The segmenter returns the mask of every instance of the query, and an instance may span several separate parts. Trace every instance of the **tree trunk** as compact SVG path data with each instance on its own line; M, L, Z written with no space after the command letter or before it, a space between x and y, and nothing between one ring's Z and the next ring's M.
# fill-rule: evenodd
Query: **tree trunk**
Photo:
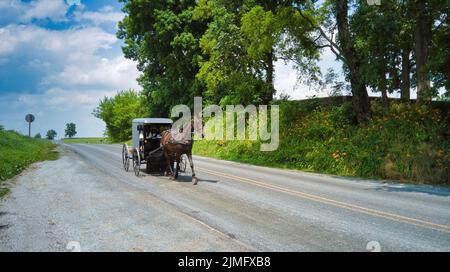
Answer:
M350 72L350 80L352 91L352 98L353 110L358 122L360 123L365 122L368 118L370 114L370 105L366 85L362 82L360 74L354 72Z
M267 89L266 89L264 94L263 95L263 100L262 102L266 105L268 105L273 99L274 93L275 95L274 80L274 54L272 50L271 52L267 53L266 56L265 66L266 70L266 81Z
M358 57L349 31L348 14L348 7L347 0L336 0L336 15L338 30L338 38L342 52L349 70L352 93L353 109L359 123L366 121L370 115L370 104L366 86L362 76L361 67L361 63Z
M387 92L387 83L386 72L387 68L386 66L386 62L384 58L384 55L381 55L381 59L379 75L379 89L382 95L382 102L384 114L387 114L389 109L389 102Z
M432 22L431 15L429 9L429 4L427 1L417 0L416 5L416 18L415 41L415 52L417 75L418 84L417 93L417 102L420 103L426 100L431 100L431 92L430 81L426 65L428 58L431 41L432 35L431 37Z
M410 99L410 49L406 47L402 49L402 62L401 81L401 99L407 101L411 100Z

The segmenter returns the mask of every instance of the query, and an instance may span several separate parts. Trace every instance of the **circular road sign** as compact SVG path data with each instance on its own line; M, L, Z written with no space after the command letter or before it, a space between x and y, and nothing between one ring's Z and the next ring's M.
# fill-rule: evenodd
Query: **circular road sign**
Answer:
M30 114L27 114L25 118L25 119L28 123L32 123L35 119L34 115Z

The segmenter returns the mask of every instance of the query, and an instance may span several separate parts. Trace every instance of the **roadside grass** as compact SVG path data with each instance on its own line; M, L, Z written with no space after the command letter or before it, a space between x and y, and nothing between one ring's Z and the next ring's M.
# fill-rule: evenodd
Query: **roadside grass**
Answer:
M195 141L193 150L194 154L264 166L294 169L335 175L379 179L398 180L404 182L445 185L450 185L450 114L448 105L438 108L427 105L418 106L414 103L392 101L389 114L384 114L381 105L378 101L372 101L373 116L367 123L358 125L354 121L350 102L326 104L310 101L279 101L280 109L280 146L275 152L260 152L260 142L240 141Z
M6 131L0 130L0 197L8 193L9 189L3 186L4 181L18 174L28 167L31 164L35 162L47 160L56 160L59 155L55 149L57 145L54 144L50 141L42 139L29 138L13 131Z
M63 139L63 142L67 144L111 144L112 142L107 138L91 137L93 138L88 137L86 138L67 138Z

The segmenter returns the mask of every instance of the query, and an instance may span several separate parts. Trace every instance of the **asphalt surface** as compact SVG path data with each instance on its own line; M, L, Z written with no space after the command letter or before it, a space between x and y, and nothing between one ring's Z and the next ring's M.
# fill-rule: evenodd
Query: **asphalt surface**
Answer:
M123 171L121 159L121 145L88 145L76 144L62 146L64 155L57 161L38 163L12 181L12 194L0 202L0 251L65 251L72 250L93 251L450 251L450 189L446 187L421 186L363 180L260 167L199 157L194 157L194 164L199 182L196 187L191 184L190 173L182 174L176 182L163 176L145 175L136 178L130 166L130 172Z

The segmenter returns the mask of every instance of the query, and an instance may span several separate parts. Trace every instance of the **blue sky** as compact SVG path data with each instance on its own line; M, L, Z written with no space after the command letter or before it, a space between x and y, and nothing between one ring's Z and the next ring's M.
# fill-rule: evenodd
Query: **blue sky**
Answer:
M91 114L101 98L108 96L112 96L118 91L131 88L141 90L135 79L140 75L134 62L124 58L120 47L122 42L116 38L117 22L122 19L121 4L114 0L0 0L0 76L0 123L7 129L11 129L28 134L28 126L24 119L27 113L33 113L37 117L32 127L32 134L40 133L44 135L50 129L56 130L59 137L63 136L66 122L76 122L79 137L87 137L102 136L106 125ZM318 93L297 82L297 75L290 65L279 61L276 65L276 89L280 92L288 93L292 98L305 98ZM323 71L330 67L340 70L340 64L334 61L334 56L329 52L324 52L320 65ZM327 95L325 90L321 95Z

